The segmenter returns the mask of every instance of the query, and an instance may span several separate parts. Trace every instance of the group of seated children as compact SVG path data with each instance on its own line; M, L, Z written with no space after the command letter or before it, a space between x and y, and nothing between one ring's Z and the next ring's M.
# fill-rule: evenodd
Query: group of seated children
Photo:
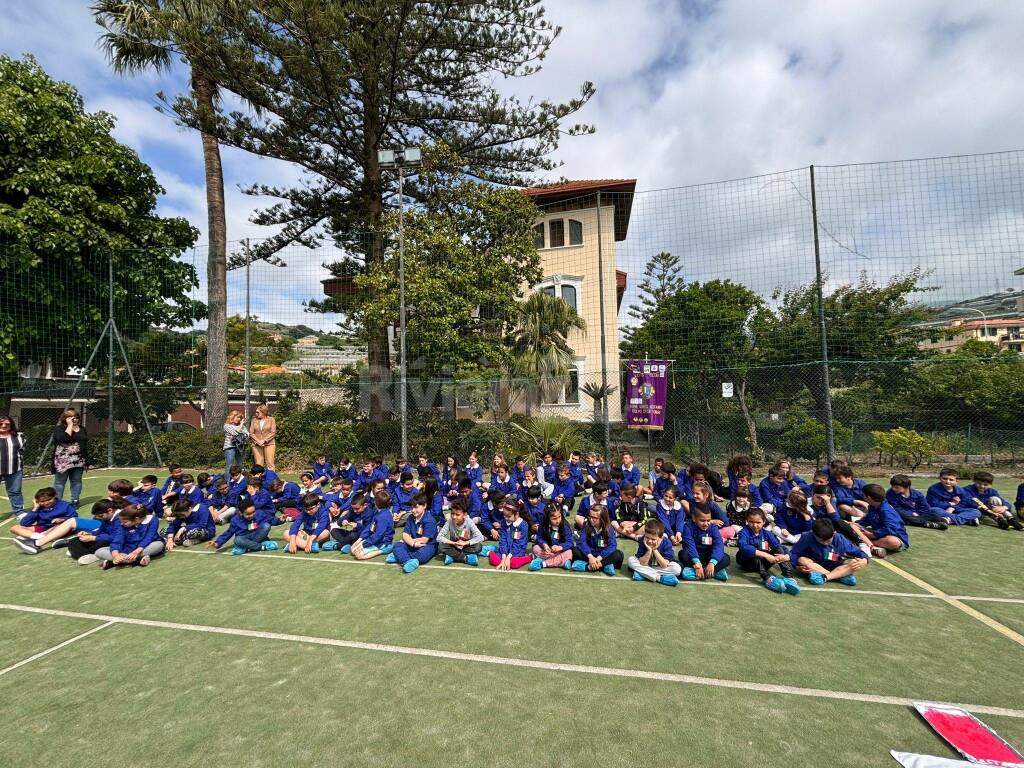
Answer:
M908 526L944 529L951 525L977 525L985 515L1003 529L1024 527L992 487L993 475L978 471L972 484L961 488L955 471L946 467L926 494L914 489L908 475L894 474L888 489L856 479L849 466L837 461L815 472L809 484L795 474L789 461L777 462L758 485L752 484L752 464L747 456L730 461L725 478L698 463L682 469L658 459L648 489L640 485L640 473L628 451L613 470L592 454L574 453L560 466L548 453L536 471L517 456L512 469L497 455L486 483L475 452L464 467L449 455L441 468L420 454L414 467L401 460L391 470L380 460L366 460L359 471L347 458L335 468L321 455L295 484L260 466L230 468L228 476L192 475L173 464L162 486L149 474L136 487L124 479L109 483L107 498L94 503L91 521L83 518L50 487L37 491L33 507L12 528L16 545L28 554L63 546L79 564L145 565L162 552L201 544L218 551L230 543L233 556L279 547L269 536L274 526L285 526L283 540L287 553L337 551L363 561L380 556L410 572L433 559L476 566L484 556L496 570L557 568L614 575L625 561L618 539L635 539L638 549L625 562L634 580L674 586L681 580L728 580L731 559L725 547L736 547L736 565L759 576L766 589L798 595L797 572L816 585L830 580L854 586L857 572L871 559L909 548ZM1018 490L1017 513L1024 517L1024 484Z

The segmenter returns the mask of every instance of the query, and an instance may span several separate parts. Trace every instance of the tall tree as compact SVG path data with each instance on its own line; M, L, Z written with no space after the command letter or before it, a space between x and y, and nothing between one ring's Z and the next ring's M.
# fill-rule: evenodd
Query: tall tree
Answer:
M325 236L353 255L361 270L370 272L384 262L386 249L385 209L394 202L395 179L380 166L377 151L419 144L446 144L463 160L460 170L470 177L503 185L526 185L532 172L557 167L549 157L562 135L592 132L587 125L562 125L585 105L595 90L585 82L578 97L562 103L505 96L501 80L534 74L560 30L548 23L542 6L534 0L427 2L417 0L281 0L273 3L233 1L229 36L209 40L203 65L215 81L255 107L249 113L233 112L218 119L217 134L221 141L257 154L291 162L307 171L303 183L290 187L255 186L249 192L276 197L281 201L254 218L257 223L282 227L279 234L261 245L254 257L263 259L291 243L315 246ZM368 346L371 415L379 417L385 413L379 395L390 368L387 327L380 319L367 318L364 331ZM197 128L204 125L203 110L193 95L177 99L172 106L183 121ZM408 192L417 198L417 184L411 183Z
M51 364L60 370L85 364L107 320L109 295L108 269L113 265L114 319L124 335L129 336L155 325L189 326L202 310L189 296L198 284L193 266L174 258L194 243L197 233L185 219L159 217L155 211L161 189L152 172L133 151L110 136L115 122L108 113L85 113L80 96L71 85L50 79L31 56L19 61L0 55L0 230L0 392L11 392L21 367Z
M219 99L217 83L203 66L201 52L208 39L221 33L220 14L226 4L213 0L98 0L92 7L96 20L105 31L101 36L101 43L114 70L119 73L134 73L147 70L169 70L177 57L189 67L191 96L195 105L195 126L199 131L202 145L208 218L207 294L208 316L205 430L210 434L219 434L227 412L226 325L227 298L226 275L226 221L223 174L219 144L211 127Z
M530 413L535 396L552 397L567 381L573 360L573 350L567 339L572 330L586 331L586 324L573 307L562 299L539 290L531 295L519 306L519 323L511 341L515 359L510 371L514 388L525 392L526 412Z
M685 287L685 279L683 275L681 258L663 250L651 258L645 266L642 279L638 286L638 298L628 309L628 315L635 320L636 324L625 326L622 330L622 347L629 342L636 328L644 323L666 299Z

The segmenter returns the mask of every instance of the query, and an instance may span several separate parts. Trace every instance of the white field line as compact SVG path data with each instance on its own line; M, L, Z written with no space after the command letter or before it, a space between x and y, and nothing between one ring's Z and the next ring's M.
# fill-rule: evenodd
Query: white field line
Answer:
M141 619L5 604L0 604L0 610L6 610L100 621L122 624L172 630L338 647L351 649L494 665L620 678L639 679L776 694L911 707L915 700L910 698L730 680L680 674L552 662L374 643L253 630ZM1024 719L1024 710L978 705L954 704L974 713Z
M1024 648L1024 636L993 618L976 610L956 597L950 596L938 588L918 577L885 560L879 562L889 570L899 575L916 586L934 595L940 600L964 613Z
M59 644L35 654L0 671L0 677L46 655L50 654L118 622L114 619L110 619L98 626L94 627Z
M479 574L528 576L548 578L573 578L588 579L597 584L633 584L632 580L620 577L609 577L599 574L569 572L562 569L546 569L539 572L530 572L525 569L503 572L488 567L450 566L427 564L419 568L462 574L470 573ZM316 555L295 555L261 552L244 555L250 559L273 559L305 563L320 563L332 565L386 566L382 559L359 561L332 553ZM912 593L891 591L869 590L857 588L847 589L806 586L802 585L801 589L806 592L822 593L831 595L872 596L937 600L941 598L937 595L926 592ZM679 585L710 588L731 588L764 589L757 584L728 582L692 582L680 580ZM947 596L962 601L989 602L1024 605L1024 599L968 596ZM177 548L173 551L202 555L212 555L219 554L209 550L190 548ZM222 557L230 557L222 552Z

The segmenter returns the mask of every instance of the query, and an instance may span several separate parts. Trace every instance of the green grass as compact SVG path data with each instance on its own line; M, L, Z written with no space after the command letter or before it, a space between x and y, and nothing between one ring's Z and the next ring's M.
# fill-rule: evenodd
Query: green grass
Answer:
M4 761L13 765L91 766L116 760L133 764L154 753L163 764L277 766L295 761L311 765L637 765L690 764L820 766L823 753L831 766L890 766L889 748L954 757L908 707L767 693L675 682L534 669L285 641L115 624L0 677L0 713L12 735ZM56 551L29 558L0 540L0 602L77 612L535 660L1024 709L1024 648L934 597L868 595L869 590L924 594L918 587L878 565L869 566L857 589L834 587L793 598L739 586L756 582L736 572L730 584L697 584L672 589L599 575L579 578L565 573L504 574L436 564L406 576L397 567L354 562L335 553L289 556L174 553L143 569L108 572L78 566ZM1014 564L1022 562L1024 536L987 528L912 532L912 549L892 559L900 567L952 594L1024 599ZM0 610L0 669L99 625L96 621ZM969 603L1017 632L1024 632L1024 603ZM981 716L1017 748L1024 746L1024 718ZM145 472L87 474L84 503L101 496L109 479ZM26 482L27 495L46 480Z

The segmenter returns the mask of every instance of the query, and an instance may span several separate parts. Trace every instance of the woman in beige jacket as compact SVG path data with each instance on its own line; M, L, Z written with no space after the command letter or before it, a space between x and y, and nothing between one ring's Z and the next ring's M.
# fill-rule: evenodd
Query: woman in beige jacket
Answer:
M249 430L254 463L269 469L275 469L276 437L276 422L273 416L270 416L266 405L262 404L256 407L254 416L251 421Z

